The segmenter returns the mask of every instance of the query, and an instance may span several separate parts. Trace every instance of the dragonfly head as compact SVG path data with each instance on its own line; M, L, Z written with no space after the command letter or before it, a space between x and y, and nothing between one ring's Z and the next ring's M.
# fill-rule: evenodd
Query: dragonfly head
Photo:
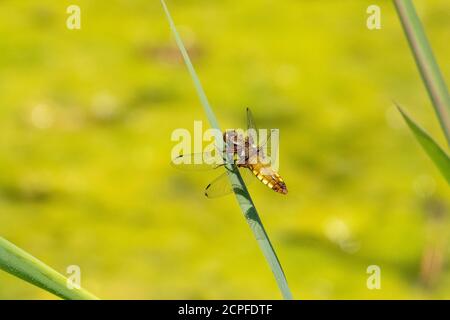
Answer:
M223 139L226 145L235 145L242 144L242 137L237 131L233 129L234 130L226 130L223 134Z

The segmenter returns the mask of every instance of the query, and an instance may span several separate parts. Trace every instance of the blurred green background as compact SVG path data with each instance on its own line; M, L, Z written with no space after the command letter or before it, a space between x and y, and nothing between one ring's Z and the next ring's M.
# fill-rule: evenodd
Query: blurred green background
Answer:
M68 265L80 265L82 286L100 297L115 299L189 299L280 298L276 284L233 196L208 201L202 190L219 172L183 173L170 166L171 132L178 127L192 130L194 119L207 121L157 0L127 1L3 1L0 7L0 234L64 274ZM391 101L397 101L445 147L445 142L391 2L351 0L343 1L170 0L166 1L187 46L222 128L241 127L245 124L245 107L251 107L260 127L280 128L281 145L280 172L288 185L289 196L281 196L256 182L249 189L279 256L295 298L306 299L450 298L450 279L448 234L450 201L448 186L408 130ZM449 79L450 2L446 0L419 0L415 2L445 78ZM0 271L0 299L48 299L54 296ZM366 27L366 9L372 3L381 7L382 30L369 31ZM81 6L81 30L66 29L66 9L71 3ZM378 265L381 269L381 290L367 290L367 266Z

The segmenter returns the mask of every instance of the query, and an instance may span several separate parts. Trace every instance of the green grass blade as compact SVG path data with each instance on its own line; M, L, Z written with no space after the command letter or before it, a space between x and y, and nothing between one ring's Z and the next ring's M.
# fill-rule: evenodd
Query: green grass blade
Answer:
M265 257L274 275L279 288L282 294L285 299L292 299L292 295L288 286L286 278L278 258L260 219L256 209L248 191L235 165L230 162L226 164L228 171L228 175L230 179L230 183L234 186L234 192L240 207ZM179 35L164 0L160 0L162 5L178 47L182 55L194 84L204 110L212 127L219 130L220 128L218 123L202 87L201 83L190 60L189 56ZM221 135L216 138L216 143L222 144L222 137Z
M0 238L0 268L9 273L30 283L56 295L64 299L83 300L99 299L84 289L69 289L67 285L67 279L56 271L23 250L1 237Z
M394 0L395 6L406 36L418 67L432 102L448 143L450 146L450 98L447 86L437 63L435 59L430 45L428 41L420 20L416 12L413 4L411 0Z
M400 106L397 105L398 108L406 122L409 127L415 136L417 140L434 163L438 168L450 186L450 159L446 152L442 150L438 144L420 127L402 110Z

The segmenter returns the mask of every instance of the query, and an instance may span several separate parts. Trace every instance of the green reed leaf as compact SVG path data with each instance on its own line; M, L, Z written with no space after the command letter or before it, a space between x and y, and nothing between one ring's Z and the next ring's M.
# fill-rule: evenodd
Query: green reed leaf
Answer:
M246 220L250 227L275 277L277 283L282 295L286 299L292 299L292 295L288 286L286 278L278 258L266 232L249 193L236 166L231 162L227 162L226 166L230 182L234 188L234 192L237 200ZM178 47L181 53L193 82L201 103L209 121L211 126L220 132L220 128L209 102L183 43L164 0L161 0L161 2L171 29ZM216 143L222 144L222 135L216 137Z
M436 113L449 145L450 145L450 97L447 86L434 56L433 52L419 18L415 10L412 0L394 0L395 6L409 44L422 78L432 102Z
M32 284L56 295L64 299L79 300L88 300L99 299L80 287L80 289L74 288L70 289L67 285L67 278L26 252L0 236L0 268L7 272Z
M446 153L433 139L428 133L414 122L411 117L407 115L401 107L397 105L397 107L401 113L407 124L413 133L415 137L427 154L435 164L446 180L450 185L450 158Z

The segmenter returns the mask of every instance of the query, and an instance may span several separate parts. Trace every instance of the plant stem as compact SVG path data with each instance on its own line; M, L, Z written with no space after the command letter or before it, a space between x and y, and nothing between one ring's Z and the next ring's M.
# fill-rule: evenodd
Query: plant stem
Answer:
M70 289L67 285L67 278L26 252L0 236L0 268L9 273L58 296L64 299L83 300L93 300L98 298L80 287L80 289L74 288Z
M411 0L394 0L395 7L402 24L403 28L421 75L433 104L435 111L445 135L448 143L450 146L450 96L444 79L441 73L432 51L431 47L428 41L420 20L415 10L414 5Z
M286 299L292 299L292 295L288 286L286 278L274 249L264 228L253 202L247 189L237 168L232 161L227 161L225 165L227 169L228 175L238 202L241 209L274 275L279 288L285 300ZM175 26L164 0L160 0L166 15L172 32L194 84L204 110L212 127L216 129L215 132L220 132L220 128L209 102L187 52ZM218 147L222 146L222 134L216 135L216 141L219 145Z

